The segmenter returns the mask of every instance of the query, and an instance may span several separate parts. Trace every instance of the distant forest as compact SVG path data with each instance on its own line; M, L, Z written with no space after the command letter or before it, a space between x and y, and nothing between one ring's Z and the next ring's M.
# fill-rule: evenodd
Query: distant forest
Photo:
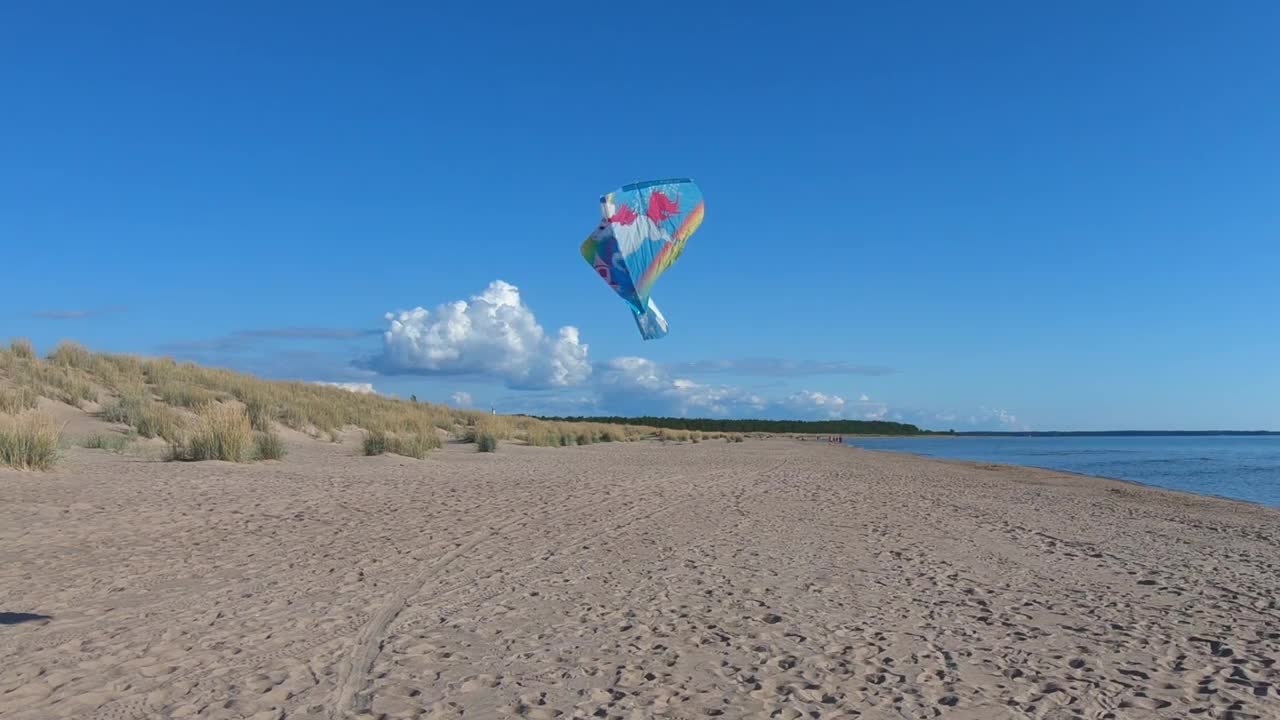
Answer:
M554 421L628 424L670 429L710 432L749 432L862 435L910 435L923 434L919 427L911 424L882 421L844 420L813 421L745 419L720 419L646 416L638 417L596 416L574 416L568 417L534 416L539 419Z

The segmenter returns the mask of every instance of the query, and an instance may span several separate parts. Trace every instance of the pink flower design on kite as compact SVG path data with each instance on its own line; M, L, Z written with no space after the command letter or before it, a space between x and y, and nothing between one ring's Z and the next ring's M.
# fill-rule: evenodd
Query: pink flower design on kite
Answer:
M647 216L657 224L673 216L679 212L679 203L668 198L662 191L655 191L650 197Z
M616 223L622 225L631 225L639 216L629 205L623 204L616 211L609 219L610 222Z

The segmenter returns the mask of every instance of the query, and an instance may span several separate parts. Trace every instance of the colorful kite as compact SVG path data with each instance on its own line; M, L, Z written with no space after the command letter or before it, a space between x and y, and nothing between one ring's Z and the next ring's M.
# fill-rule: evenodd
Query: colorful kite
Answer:
M604 281L630 306L642 336L645 340L660 338L667 334L668 324L649 295L657 278L672 265L681 254L688 239L699 227L705 214L702 192L691 180L682 178L650 181L623 186L601 198L602 222L580 246L582 255Z

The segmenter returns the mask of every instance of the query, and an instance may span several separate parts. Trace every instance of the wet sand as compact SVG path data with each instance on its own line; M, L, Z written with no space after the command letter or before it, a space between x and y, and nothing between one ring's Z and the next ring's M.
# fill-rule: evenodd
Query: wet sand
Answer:
M325 443L292 436L287 460L251 465L161 462L76 448L50 475L0 470L0 715L9 720L60 718L751 718L1280 718L1280 510L1047 471L934 460L784 439L673 445L643 442L548 450L504 444L493 456L456 444L423 460L356 456L355 442Z

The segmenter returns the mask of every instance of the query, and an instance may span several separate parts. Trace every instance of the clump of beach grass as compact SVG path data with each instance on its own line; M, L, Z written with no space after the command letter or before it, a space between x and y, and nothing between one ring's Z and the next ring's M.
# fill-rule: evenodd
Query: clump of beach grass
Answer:
M478 443L481 437L487 435L496 440L509 440L514 436L515 430L514 424L509 418L494 416L485 416L478 418L470 418L470 424L464 429L462 438L464 442Z
M54 364L62 367L88 369L91 365L92 353L78 343L67 341L61 341L49 355L48 359Z
M442 444L434 429L423 432L414 432L399 434L382 429L365 430L362 446L363 454L370 456L390 453L418 459L425 458L429 451L440 448Z
M366 430L363 436L362 445L362 451L365 456L375 456L390 452L390 448L395 437L382 430Z
M491 440L495 449L498 440L509 440L515 435L515 424L508 418L493 416L484 416L479 418L470 418L470 424L463 429L462 438L463 442L479 444L486 437ZM484 450L484 452L491 452L494 450Z
M61 440L61 429L52 417L40 412L26 411L21 413L0 415L0 465L26 470L47 470L52 468L56 461Z
M498 445L498 439L496 435L489 431L482 431L476 437L477 452L488 453L496 452Z
M589 438L587 443L579 443L581 438L579 428L572 424L562 423L557 423L552 426L554 432L559 435L559 445L563 447L570 446L576 446L580 444L589 444Z
M192 409L198 408L206 405L215 399L214 394L201 386L194 384L171 380L166 380L155 384L154 389L155 394L162 403L174 406Z
M428 433L415 433L397 437L397 441L393 448L392 452L401 455L418 459L425 458L430 450L441 448L440 438L432 431Z
M25 410L33 409L37 406L38 396L34 391L24 387L9 389L0 389L0 413L17 414Z
M97 402L98 394L91 384L77 373L66 369L61 372L47 373L48 382L57 392L57 397L70 405L78 406L83 402Z
M623 432L626 440L631 442L643 440L654 435L653 430L642 426L624 425Z
M536 425L527 428L525 431L525 439L528 445L542 447L560 447L560 433L550 426L544 425Z
M273 431L272 424L275 415L272 404L262 393L251 393L242 398L247 413L250 419L251 425L255 431L269 433Z
M15 357L26 360L34 360L35 354L33 346L30 340L25 338L12 338L9 347L10 351Z
M604 425L599 427L597 436L600 442L619 442L628 440L624 429L616 426Z
M82 447L90 449L100 449L115 453L120 453L124 451L132 441L130 437L116 433L98 433L82 438L79 443Z
M121 396L104 407L101 414L104 420L130 425L139 435L147 438L158 437L173 443L182 440L184 426L183 419L171 408L151 400L145 388L140 386L133 386L125 390Z
M199 408L195 427L178 440L171 443L171 458L196 461L215 460L242 462L249 458L249 452L254 443L251 424L247 413L240 406L213 401Z
M281 460L288 453L281 436L274 431L254 431L255 459L260 460ZM252 420L250 422L252 428Z

